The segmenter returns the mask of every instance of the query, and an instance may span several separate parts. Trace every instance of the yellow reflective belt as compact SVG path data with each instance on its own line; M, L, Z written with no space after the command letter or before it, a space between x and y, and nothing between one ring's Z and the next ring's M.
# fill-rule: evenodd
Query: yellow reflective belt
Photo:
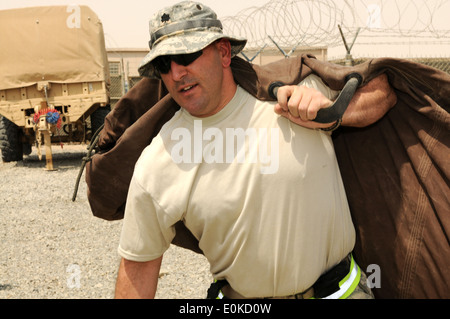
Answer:
M222 291L221 289L220 289L216 298L214 299L224 299L225 297L225 296ZM217 283L218 280L216 279L215 278L214 283Z
M352 255L351 260L350 271L339 283L340 289L334 293L322 299L345 299L352 294L355 289L359 283L361 276L361 271L359 267L354 260Z

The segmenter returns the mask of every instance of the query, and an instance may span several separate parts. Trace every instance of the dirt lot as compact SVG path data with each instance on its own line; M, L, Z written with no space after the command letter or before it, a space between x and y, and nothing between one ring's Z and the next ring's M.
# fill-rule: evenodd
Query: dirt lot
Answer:
M58 146L53 146L53 162L55 171L45 171L45 157L40 161L35 150L21 162L0 163L0 299L11 298L27 299L44 298L113 298L114 289L119 259L117 249L121 226L121 221L110 222L94 217L91 213L86 194L86 186L83 173L76 201L71 201L82 158L86 153L86 146L64 145L63 150ZM204 298L211 279L208 265L204 257L176 247L172 246L165 255L157 294L157 298Z

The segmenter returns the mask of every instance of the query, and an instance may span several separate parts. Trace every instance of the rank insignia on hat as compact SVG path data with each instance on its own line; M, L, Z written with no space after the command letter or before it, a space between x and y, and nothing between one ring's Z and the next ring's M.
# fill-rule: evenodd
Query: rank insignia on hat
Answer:
M170 16L168 14L164 13L161 17L161 22L168 22L170 20Z

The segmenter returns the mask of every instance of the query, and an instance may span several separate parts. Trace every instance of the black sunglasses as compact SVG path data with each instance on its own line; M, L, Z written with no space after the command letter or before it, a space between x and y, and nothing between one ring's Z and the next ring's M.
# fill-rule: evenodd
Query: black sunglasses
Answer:
M170 71L171 67L171 61L173 61L179 65L187 66L194 62L198 58L202 55L202 50L190 54L170 55L166 55L157 57L152 63L157 71L161 74L166 74Z

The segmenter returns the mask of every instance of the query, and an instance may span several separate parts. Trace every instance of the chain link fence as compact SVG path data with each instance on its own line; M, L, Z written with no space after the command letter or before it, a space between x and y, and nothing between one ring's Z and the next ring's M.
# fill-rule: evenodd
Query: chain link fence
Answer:
M424 64L437 69L441 70L450 74L450 59L430 58L426 58L424 59L412 59L413 61Z
M447 73L450 74L450 58L414 58L412 59L405 59L413 62L423 64L433 68L438 69ZM342 65L348 65L350 64L355 65L360 64L368 60L368 58L358 58L356 59L352 59L351 61L343 59L330 61L331 62Z
M123 78L121 75L113 74L111 74L110 79L111 83L110 88L110 94L111 106L112 108L124 94L126 90L124 83Z

